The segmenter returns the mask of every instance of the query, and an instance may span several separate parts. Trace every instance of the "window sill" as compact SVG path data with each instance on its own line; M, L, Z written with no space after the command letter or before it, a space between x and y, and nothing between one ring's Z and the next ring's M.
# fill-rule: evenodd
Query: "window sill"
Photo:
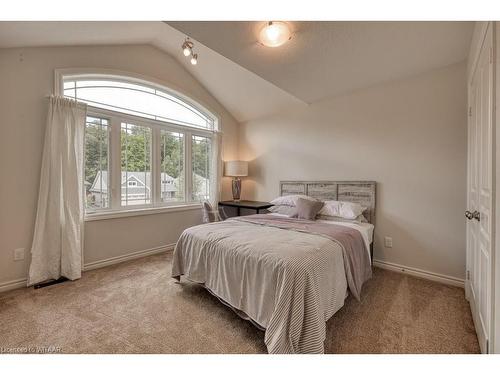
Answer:
M88 214L85 215L84 221L94 221L128 217L150 215L190 210L201 209L200 203L192 203L188 204L164 207L144 208L123 210L117 211L105 211Z

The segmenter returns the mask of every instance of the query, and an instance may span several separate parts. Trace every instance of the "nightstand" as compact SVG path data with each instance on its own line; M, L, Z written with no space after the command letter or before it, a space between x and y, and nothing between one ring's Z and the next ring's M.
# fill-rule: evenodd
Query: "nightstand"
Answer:
M274 205L268 202L255 201L245 200L241 200L239 201L223 201L219 202L219 206L228 207L233 207L237 209L237 216L240 216L240 212L241 208L247 209L251 209L255 210L257 214L258 214L260 210L266 209Z

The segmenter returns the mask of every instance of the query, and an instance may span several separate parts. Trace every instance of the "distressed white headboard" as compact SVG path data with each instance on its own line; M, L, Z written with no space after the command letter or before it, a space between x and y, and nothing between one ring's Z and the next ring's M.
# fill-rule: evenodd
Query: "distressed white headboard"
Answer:
M376 192L376 182L372 181L280 181L280 196L287 195L302 194L325 201L330 200L346 201L358 203L368 208L363 214L370 223L375 224Z

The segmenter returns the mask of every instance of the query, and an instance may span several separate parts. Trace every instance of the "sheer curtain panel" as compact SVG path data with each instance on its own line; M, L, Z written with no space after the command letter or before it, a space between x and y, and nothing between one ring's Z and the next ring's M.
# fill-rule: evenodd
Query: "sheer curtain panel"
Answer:
M83 194L84 136L85 129L86 105L70 99L52 96L49 100L49 105L45 135L37 210L33 242L31 250L31 261L28 282L28 286L48 280L64 277L73 280L81 277L82 260L84 199Z
M222 179L223 169L223 159L222 132L215 132L213 137L212 144L212 172L210 176L210 203L213 208L215 214L220 220L220 215L218 209L218 204L220 200Z

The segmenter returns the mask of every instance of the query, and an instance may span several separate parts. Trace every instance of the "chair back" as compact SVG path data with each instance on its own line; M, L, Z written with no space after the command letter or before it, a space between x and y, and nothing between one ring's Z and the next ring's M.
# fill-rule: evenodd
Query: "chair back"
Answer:
M209 201L204 201L202 204L203 219L203 223L209 223L219 221L223 221L227 219L228 217L223 207L219 206L217 210L214 210L213 207Z
M204 201L202 204L203 218L203 223L209 223L218 221L218 216L216 212L214 211L212 206L208 201Z
M219 206L218 211L219 219L222 221L226 220L227 218L228 220L228 217L223 206Z

